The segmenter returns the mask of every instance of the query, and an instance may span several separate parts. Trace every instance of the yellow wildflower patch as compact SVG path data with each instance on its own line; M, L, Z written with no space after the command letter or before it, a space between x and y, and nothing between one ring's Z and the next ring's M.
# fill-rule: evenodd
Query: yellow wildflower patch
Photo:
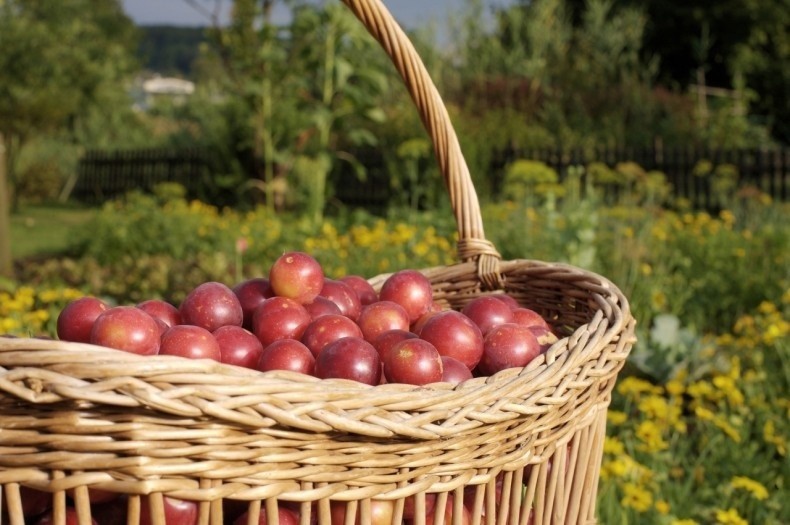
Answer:
M647 420L641 422L636 429L636 435L641 442L638 446L639 449L649 453L658 452L667 449L669 445L663 438L661 428L653 421Z
M711 398L715 399L715 390L713 386L710 382L704 380L700 380L693 383L687 388L687 392L692 398L699 399L704 398L711 399Z
M622 506L634 509L639 512L645 512L650 509L653 503L653 496L651 492L640 486L630 482L624 484L622 488L623 488L624 495L621 501Z
M740 434L735 427L731 424L725 419L717 415L713 420L714 425L718 428L731 439L736 443L740 443L742 439Z
M734 379L729 376L717 376L712 379L713 384L719 391L723 398L726 398L731 407L735 407L743 405L744 401L744 396L738 387Z
M774 421L769 419L763 426L763 437L766 442L773 445L782 457L786 457L787 453L787 442L784 436L777 433Z
M615 437L605 436L604 441L604 453L617 456L625 453L624 445L623 445L622 441Z
M762 484L750 478L743 476L734 476L730 482L730 486L734 489L743 489L750 493L756 499L761 501L767 499L769 495L767 488Z
M645 380L632 376L628 376L619 382L617 389L621 395L635 399L639 399L642 394L652 394L659 395L663 392L663 388L655 385Z
M739 515L736 509L731 508L726 510L717 509L715 513L716 521L717 525L749 525L748 522Z
M617 426L625 423L628 418L627 414L621 411L613 410L609 410L606 415L607 417L607 421L613 425Z

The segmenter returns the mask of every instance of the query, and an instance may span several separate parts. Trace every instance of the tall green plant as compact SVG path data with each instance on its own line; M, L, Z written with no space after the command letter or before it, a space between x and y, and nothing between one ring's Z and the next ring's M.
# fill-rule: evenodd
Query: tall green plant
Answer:
M384 54L360 22L342 5L332 3L319 10L307 4L298 6L290 30L289 56L293 63L299 63L303 68L299 77L294 79L301 95L298 109L303 118L300 136L304 138L304 146L296 156L307 156L312 161L295 163L293 167L308 166L310 171L297 173L298 178L307 184L308 212L317 225L322 221L327 193L327 179L332 168L339 162L349 162L360 177L365 177L365 168L347 148L361 145L372 146L377 144L377 138L370 130L371 124L383 121L387 117L381 107L381 97L387 90L388 80L387 73L392 71L384 61Z
M193 112L204 128L204 137L212 147L223 152L224 162L220 170L229 183L242 188L255 188L264 191L266 205L273 210L276 202L275 183L287 137L292 136L292 119L285 118L295 103L293 96L288 96L288 83L276 81L287 78L288 64L279 40L285 28L271 21L275 0L238 0L234 5L229 25L221 26L218 16L213 16L209 37L210 46L203 49L198 64L199 83L202 87L202 96L193 101L198 105ZM209 116L203 109L206 104L222 108ZM244 151L250 151L251 161L243 168Z

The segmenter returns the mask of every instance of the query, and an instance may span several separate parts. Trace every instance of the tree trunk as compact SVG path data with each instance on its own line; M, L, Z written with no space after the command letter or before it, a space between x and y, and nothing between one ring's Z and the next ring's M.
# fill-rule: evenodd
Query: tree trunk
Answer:
M8 170L5 136L0 131L0 277L13 278L13 270L11 253L10 230L10 208Z

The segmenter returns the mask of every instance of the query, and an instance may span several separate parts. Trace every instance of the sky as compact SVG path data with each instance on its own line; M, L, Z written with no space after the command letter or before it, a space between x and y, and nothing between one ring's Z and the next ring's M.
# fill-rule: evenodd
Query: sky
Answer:
M122 0L125 12L139 25L171 25L194 26L207 25L209 20L185 0ZM461 10L466 0L385 0L385 4L395 17L404 27L411 29L434 20L439 26L454 11ZM485 6L501 6L509 4L513 0L485 0ZM208 11L213 11L216 0L193 0L194 2L205 6ZM284 17L285 10L279 2L275 11L275 17ZM220 0L220 4L226 12L233 0Z

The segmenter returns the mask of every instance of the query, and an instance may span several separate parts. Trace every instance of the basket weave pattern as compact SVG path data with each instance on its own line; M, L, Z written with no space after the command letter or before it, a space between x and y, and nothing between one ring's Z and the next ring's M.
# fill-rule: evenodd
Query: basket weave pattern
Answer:
M444 105L411 44L378 0L344 0L382 45L400 71L431 137L448 187L460 235L458 264L422 270L432 283L436 300L457 309L479 295L505 292L550 320L563 338L523 369L512 369L457 385L441 384L420 388L396 383L372 387L345 380L323 380L288 372L261 373L215 363L164 356L143 357L94 346L50 340L0 338L0 508L12 525L23 524L19 485L51 492L56 523L63 523L67 496L74 502L82 523L90 523L89 487L127 494L127 524L139 523L141 496L148 495L154 523L163 524L163 496L200 501L200 523L223 524L223 500L248 501L251 524L263 513L276 525L278 501L298 502L303 523L330 524L330 500L347 502L347 524L356 514L362 523L370 523L370 499L395 500L393 523L401 523L406 498L413 495L417 513L414 525L422 525L427 494L437 494L437 508L453 495L453 506L472 501L473 523L506 524L595 523L595 500L610 392L634 342L634 323L625 296L605 278L571 266L530 260L502 261L493 245L485 239L477 198ZM370 279L377 289L386 276Z

